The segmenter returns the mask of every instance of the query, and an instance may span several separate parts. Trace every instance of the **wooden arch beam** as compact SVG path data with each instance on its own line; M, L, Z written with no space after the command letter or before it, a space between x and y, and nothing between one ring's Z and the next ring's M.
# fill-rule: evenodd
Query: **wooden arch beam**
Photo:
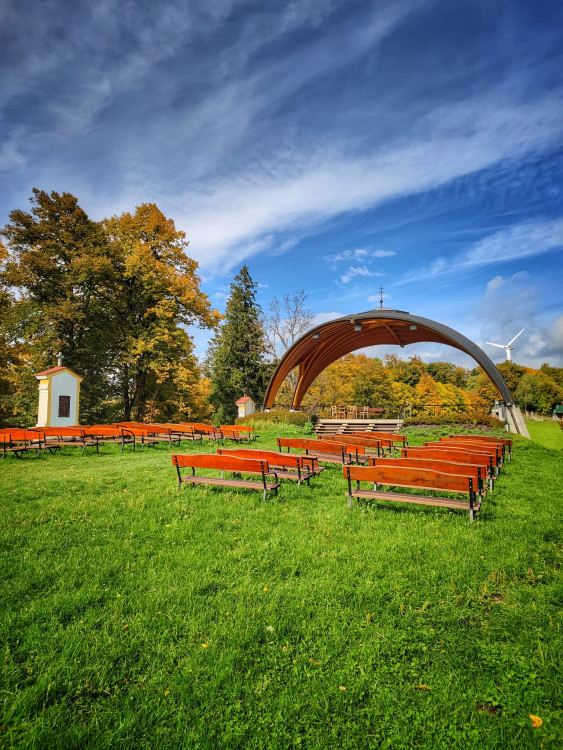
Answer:
M264 408L268 409L272 407L281 384L294 368L299 367L299 375L293 398L292 408L298 409L307 390L316 377L329 365L341 357L358 349L376 345L395 345L406 346L414 343L431 342L449 345L469 355L483 368L504 401L510 407L513 403L512 394L494 364L482 349L458 332L440 323L399 310L378 309L326 322L314 328L295 342L280 361L271 379L264 401ZM361 330L354 330L357 324L361 324Z

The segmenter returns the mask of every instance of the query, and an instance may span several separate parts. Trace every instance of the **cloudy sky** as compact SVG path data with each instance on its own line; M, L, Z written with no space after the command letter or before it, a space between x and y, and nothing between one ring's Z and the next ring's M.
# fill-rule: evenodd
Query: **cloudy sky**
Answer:
M12 208L27 208L32 188L72 192L94 220L152 201L189 236L191 255L199 261L203 289L221 310L233 276L245 262L259 285L259 300L265 309L271 296L304 289L318 321L377 307L379 286L384 286L385 305L443 322L478 342L497 363L505 354L485 342L507 343L522 327L527 329L515 343L514 360L525 365L563 364L563 7L559 0L371 0L204 0L95 0L4 0L0 5L0 223L4 225ZM451 349L421 345L399 353L472 364ZM198 353L204 352L206 336L195 332Z

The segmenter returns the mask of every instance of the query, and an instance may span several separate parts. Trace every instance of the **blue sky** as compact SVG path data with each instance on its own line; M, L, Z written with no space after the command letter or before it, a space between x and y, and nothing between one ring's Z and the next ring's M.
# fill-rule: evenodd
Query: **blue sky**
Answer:
M0 6L0 222L4 225L12 208L27 208L32 188L72 192L93 219L119 214L143 202L154 202L188 234L191 255L199 261L203 289L221 310L233 276L245 262L259 285L259 300L265 309L271 296L304 289L317 321L378 307L378 287L385 287L385 305L441 321L476 341L498 363L505 355L484 342L506 343L524 326L512 357L523 365L563 364L563 6L558 2L455 0L374 1L303 0L269 3L247 0L163 0L159 3L124 0L5 0ZM453 349L421 344L398 353L473 364ZM205 350L206 334L193 332L199 354Z

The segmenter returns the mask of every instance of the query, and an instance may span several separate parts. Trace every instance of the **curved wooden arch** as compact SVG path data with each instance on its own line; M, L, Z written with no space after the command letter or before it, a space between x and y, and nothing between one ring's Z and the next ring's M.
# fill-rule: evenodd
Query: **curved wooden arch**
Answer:
M264 401L264 409L272 408L279 389L286 377L295 367L299 367L299 374L291 408L298 409L307 390L318 375L329 365L341 357L358 349L378 345L398 345L402 347L419 342L432 342L452 346L471 356L484 370L509 408L513 406L514 401L509 388L491 360L482 349L457 331L437 322L399 310L377 309L325 322L309 331L291 346L280 362L270 381Z

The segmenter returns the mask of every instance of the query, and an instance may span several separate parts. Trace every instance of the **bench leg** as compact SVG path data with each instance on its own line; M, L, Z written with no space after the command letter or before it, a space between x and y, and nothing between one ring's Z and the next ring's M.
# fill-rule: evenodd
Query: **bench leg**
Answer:
M469 512L470 517L470 521L473 521L475 517L475 513L474 509L470 509Z

